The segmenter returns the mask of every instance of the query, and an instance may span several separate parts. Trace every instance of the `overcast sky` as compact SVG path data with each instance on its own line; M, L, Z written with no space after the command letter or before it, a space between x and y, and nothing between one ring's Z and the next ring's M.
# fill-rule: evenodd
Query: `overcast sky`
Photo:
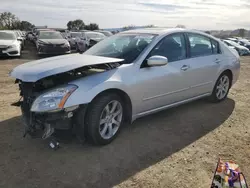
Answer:
M189 28L196 29L234 29L242 27L250 30L250 21L249 17L250 13L250 0L0 0L0 12L9 11L13 13L22 20L26 20L36 25L47 25L50 27L65 27L68 21L80 18L87 24L91 22L97 23L102 28L114 28L129 25L145 25L152 24L158 26L174 27L178 24L182 24Z

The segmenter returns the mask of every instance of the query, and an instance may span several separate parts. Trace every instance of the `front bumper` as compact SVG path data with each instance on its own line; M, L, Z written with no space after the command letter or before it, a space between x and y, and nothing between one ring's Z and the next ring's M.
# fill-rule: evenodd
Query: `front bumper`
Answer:
M67 47L63 46L51 46L47 45L49 46L38 46L38 54L42 55L43 54L66 54L71 53L70 46Z
M11 56L9 57L20 56L21 55L20 50L21 49L15 48L1 48L0 51L0 56Z
M78 109L78 107L71 110L64 109L64 110L58 112L54 112L36 113L29 111L29 107L28 107L23 103L22 102L21 106L23 121L25 129L25 134L29 134L30 135L34 138L40 138L38 137L45 139L51 136L55 131L60 130L73 130L74 122L75 122L74 117L77 113Z

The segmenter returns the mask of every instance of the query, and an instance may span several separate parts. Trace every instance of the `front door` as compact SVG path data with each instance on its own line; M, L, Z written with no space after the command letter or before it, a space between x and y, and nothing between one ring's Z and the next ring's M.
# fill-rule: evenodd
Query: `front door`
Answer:
M138 73L137 80L138 89L143 93L141 97L141 101L137 109L137 113L142 113L150 110L168 105L188 98L187 94L189 87L189 81L185 77L186 71L184 71L186 62L186 56L187 58L185 39L183 33L178 33L167 36L160 41L149 54L146 59L150 57L156 55L164 56L168 58L168 64L164 66L156 67L148 67L146 64L146 60L143 63Z

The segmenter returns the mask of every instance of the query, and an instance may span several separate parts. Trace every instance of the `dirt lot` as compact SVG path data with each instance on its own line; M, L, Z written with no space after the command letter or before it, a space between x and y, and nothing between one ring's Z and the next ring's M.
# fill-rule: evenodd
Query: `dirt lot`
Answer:
M22 59L0 59L0 66L0 141L0 187L9 188L18 188L51 187L55 188L98 187L157 187L180 188L209 188L218 157L234 159L239 163L249 182L250 179L250 145L250 125L250 57L243 57L240 79L232 89L227 100L219 104L211 104L203 100L165 111L138 120L131 125L126 125L118 138L112 144L102 147L97 147L87 144L83 146L75 140L62 144L62 148L55 152L48 148L48 142L38 139L22 138L23 129L19 108L11 107L10 103L18 100L18 91L13 79L8 77L8 73L13 67L36 58L31 49L25 49Z

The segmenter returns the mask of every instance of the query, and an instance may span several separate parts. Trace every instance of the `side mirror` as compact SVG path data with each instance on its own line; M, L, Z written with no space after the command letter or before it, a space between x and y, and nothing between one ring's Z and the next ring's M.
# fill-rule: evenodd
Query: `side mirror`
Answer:
M147 60L147 65L151 67L158 66L163 66L167 64L168 64L168 59L166 57L162 56L154 55L156 56L152 56L148 59Z
M24 40L20 37L17 37L18 42L19 41L20 41Z

